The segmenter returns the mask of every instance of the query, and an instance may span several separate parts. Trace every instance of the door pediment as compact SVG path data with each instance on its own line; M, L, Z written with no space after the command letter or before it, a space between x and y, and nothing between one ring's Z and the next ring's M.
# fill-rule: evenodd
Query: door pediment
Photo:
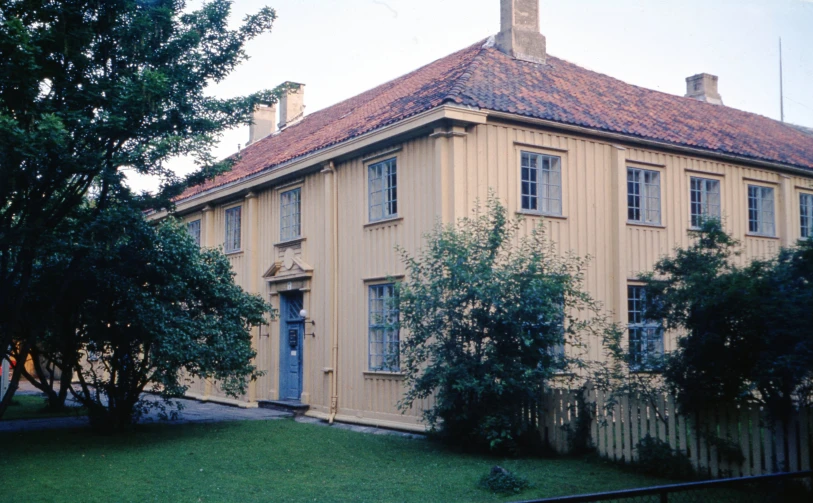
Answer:
M306 263L299 254L295 253L294 249L288 247L281 255L267 270L263 275L264 279L269 282L287 281L300 278L311 278L313 271L313 267Z

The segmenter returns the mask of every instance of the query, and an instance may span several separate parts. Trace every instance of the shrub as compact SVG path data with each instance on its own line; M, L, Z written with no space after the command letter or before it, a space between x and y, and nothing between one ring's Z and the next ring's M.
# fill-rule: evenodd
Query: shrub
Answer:
M584 368L585 334L595 335L605 327L600 308L583 289L586 260L557 250L538 225L529 236L521 237L519 217L511 219L496 197L490 195L485 213L477 208L473 216L445 226L438 225L427 237L427 245L416 257L400 250L409 275L398 287L397 301L404 338L401 348L401 369L406 375L407 393L400 405L403 411L416 402L432 396L435 404L424 412L424 419L442 439L459 446L515 453L542 447L536 425L529 411L539 410L539 400L554 382L565 379L564 374Z
M682 452L673 450L668 443L648 435L640 440L636 447L638 454L638 459L633 465L639 470L652 475L660 476L670 478L691 478L696 474L689 459Z
M493 466L489 473L481 478L478 484L480 488L499 494L518 494L531 485L526 478L515 474L499 466Z

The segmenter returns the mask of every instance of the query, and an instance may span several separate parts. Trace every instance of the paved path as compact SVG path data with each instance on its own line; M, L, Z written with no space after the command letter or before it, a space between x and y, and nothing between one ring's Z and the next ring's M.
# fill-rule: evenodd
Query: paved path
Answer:
M183 404L183 409L180 413L180 418L175 421L163 421L158 418L156 410L141 420L143 424L159 422L166 424L181 424L249 420L273 420L293 417L292 413L269 409L259 408L243 408L210 402L203 402L191 399L176 399ZM86 427L89 423L87 417L56 417L58 418L26 419L7 421L0 420L0 433ZM379 435L393 435L408 438L425 438L424 435L394 431L380 428L342 423L336 423L330 425L325 421L315 418L299 416L295 421L302 423L329 426L334 428ZM37 395L41 393L28 383L21 383L17 394ZM157 401L157 396L145 394L146 400Z
M271 420L292 417L292 413L262 408L242 408L209 402L205 402L189 399L176 399L184 405L179 419L175 421L160 421L157 411L153 411L142 419L141 423L146 424L157 422L168 424L178 424L249 420ZM89 425L87 417L59 417L57 418L26 419L6 421L0 420L0 432L29 431L81 427ZM152 395L145 395L145 399L157 402L158 398ZM35 392L20 389L17 393L28 394L35 394Z

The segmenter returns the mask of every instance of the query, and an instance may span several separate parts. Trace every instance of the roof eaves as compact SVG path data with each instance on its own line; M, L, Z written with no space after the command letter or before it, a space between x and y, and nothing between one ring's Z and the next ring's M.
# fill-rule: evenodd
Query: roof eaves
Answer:
M770 168L798 173L809 177L813 171L810 167L780 162L766 158L761 158L744 154L729 153L700 146L674 142L653 137L647 137L630 133L624 133L612 130L578 124L545 119L509 112L488 110L488 115L496 118L542 125L553 127L620 140L625 140L669 150L681 151L696 154L702 154L731 161L748 162Z

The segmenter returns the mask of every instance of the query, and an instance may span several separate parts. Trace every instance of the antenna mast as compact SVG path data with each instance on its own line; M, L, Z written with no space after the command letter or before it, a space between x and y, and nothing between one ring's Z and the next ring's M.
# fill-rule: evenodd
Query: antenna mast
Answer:
M784 110L783 87L783 81L782 58L782 49L781 36L779 39L779 63L780 97L780 112L781 122L784 122Z

